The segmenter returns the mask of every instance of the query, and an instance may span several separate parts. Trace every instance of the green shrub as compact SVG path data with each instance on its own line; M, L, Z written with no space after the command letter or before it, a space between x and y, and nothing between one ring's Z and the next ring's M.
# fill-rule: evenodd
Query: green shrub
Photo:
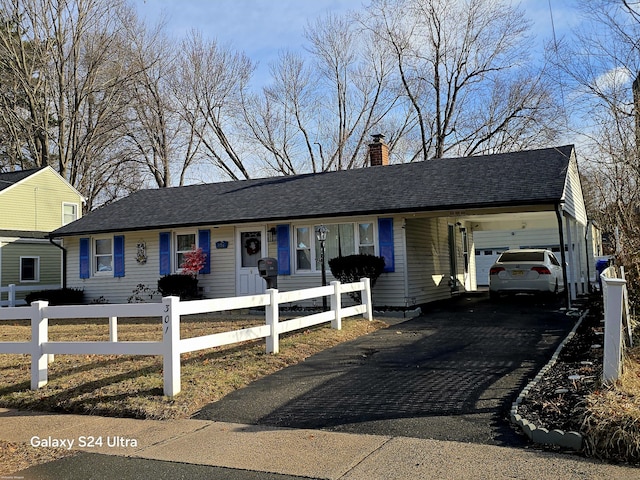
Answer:
M60 305L83 304L84 300L84 292L80 289L62 288L60 289L46 290L31 292L25 297L25 301L29 304L35 301L41 300L42 301L48 301L50 305Z
M343 283L348 283L357 282L366 277L370 279L371 288L373 288L378 278L383 271L385 264L384 258L371 255L359 254L333 258L328 262L332 275L338 280ZM353 292L349 295L357 302L361 302L361 297L360 292Z
M190 275L176 274L171 274L163 277L158 280L158 290L162 296L179 296L183 300L198 298L198 279Z

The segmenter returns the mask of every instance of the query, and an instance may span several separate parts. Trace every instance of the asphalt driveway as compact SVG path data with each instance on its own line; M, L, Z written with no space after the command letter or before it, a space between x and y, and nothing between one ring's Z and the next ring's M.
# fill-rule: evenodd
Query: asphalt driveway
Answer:
M491 304L485 294L473 297L459 297L431 307L422 315L322 352L301 363L259 380L202 409L196 418L237 423L447 440L499 445L523 445L527 441L509 426L508 413L512 402L526 384L548 360L577 320L559 311L561 304L526 296L520 296Z

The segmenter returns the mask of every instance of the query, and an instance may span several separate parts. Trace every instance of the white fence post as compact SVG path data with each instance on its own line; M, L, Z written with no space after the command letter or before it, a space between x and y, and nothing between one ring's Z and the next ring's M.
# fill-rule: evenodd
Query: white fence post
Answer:
M34 301L31 306L32 311L31 316L31 328L32 332L31 347L31 390L35 390L46 385L48 380L48 357L43 351L43 343L48 342L48 319L44 314L44 308L48 307L48 302L44 301Z
M16 305L16 286L15 284L12 284L8 285L8 306L11 307L15 307Z
M111 342L117 342L118 335L117 334L117 317L109 317L109 337Z
M335 315L330 326L334 329L341 330L342 326L341 300L340 281L332 281L331 284L334 288L334 292L331 296L331 309Z
M365 283L365 287L362 293L362 303L366 306L366 310L363 314L363 317L367 319L368 321L372 321L373 317L372 312L373 314L372 300L371 293L370 278L364 278L360 280Z
M603 283L603 290L607 293L604 297L604 314L605 318L603 372L603 382L607 382L614 381L619 378L621 371L622 347L622 324L623 290L627 282L620 279L602 277Z
M266 337L266 353L279 353L279 306L278 289L267 289L266 293L268 293L270 297L269 304L265 306L266 310L266 324L270 326L270 336Z
M180 297L171 296L162 298L163 308L162 326L163 330L163 366L164 396L172 397L179 393L181 389L180 369L180 352L179 348L180 336Z

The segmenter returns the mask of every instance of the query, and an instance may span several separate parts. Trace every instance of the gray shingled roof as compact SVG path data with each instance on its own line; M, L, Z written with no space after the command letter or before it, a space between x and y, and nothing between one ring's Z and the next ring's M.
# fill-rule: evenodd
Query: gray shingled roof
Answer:
M47 167L32 169L13 172L0 173L0 191L5 189L32 175L42 169Z
M562 197L572 145L562 147L474 157L440 159L414 163L372 167L342 171L238 181L139 191L123 199L92 212L78 220L51 233L55 237L74 235L204 225L215 225L300 219L304 218L464 209L481 207L549 204L558 202Z

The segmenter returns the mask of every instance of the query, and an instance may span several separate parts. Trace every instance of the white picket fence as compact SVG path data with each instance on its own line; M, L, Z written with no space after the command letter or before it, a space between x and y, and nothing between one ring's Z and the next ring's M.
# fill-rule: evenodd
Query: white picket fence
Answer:
M624 267L617 268L612 266L604 270L601 275L603 298L604 320L605 325L604 334L603 373L603 382L608 383L617 380L621 373L625 342L628 346L632 346L632 328L629 307L627 285L624 273Z
M52 362L55 354L154 355L163 355L164 394L173 397L181 391L180 373L181 369L180 354L205 349L266 337L266 353L277 353L279 349L279 335L288 332L331 321L332 328L341 329L342 318L361 315L372 321L371 283L367 277L358 282L343 284L336 281L327 286L281 293L276 289L269 289L265 294L217 299L189 301L180 301L179 297L164 297L161 304L112 304L69 306L50 306L44 301L33 302L30 307L16 307L0 309L0 320L31 320L31 342L0 342L0 354L31 354L31 389L35 390L47 384L48 378L48 364ZM184 315L212 313L265 306L265 325L185 339L180 339L180 318ZM80 318L109 318L110 340L102 342L92 341L48 341L48 319L76 319ZM129 341L119 342L117 338L117 317L161 317L163 341ZM280 304L326 296L330 297L331 309L325 312L316 313L279 322ZM343 308L341 299L342 293L361 291L362 303Z
M59 284L51 285L45 285L17 286L14 284L10 284L6 287L0 287L0 307L14 307L20 305L26 305L25 300L16 300L16 292L27 292L45 290L57 289L61 288ZM5 292L7 295L7 300L3 300Z

